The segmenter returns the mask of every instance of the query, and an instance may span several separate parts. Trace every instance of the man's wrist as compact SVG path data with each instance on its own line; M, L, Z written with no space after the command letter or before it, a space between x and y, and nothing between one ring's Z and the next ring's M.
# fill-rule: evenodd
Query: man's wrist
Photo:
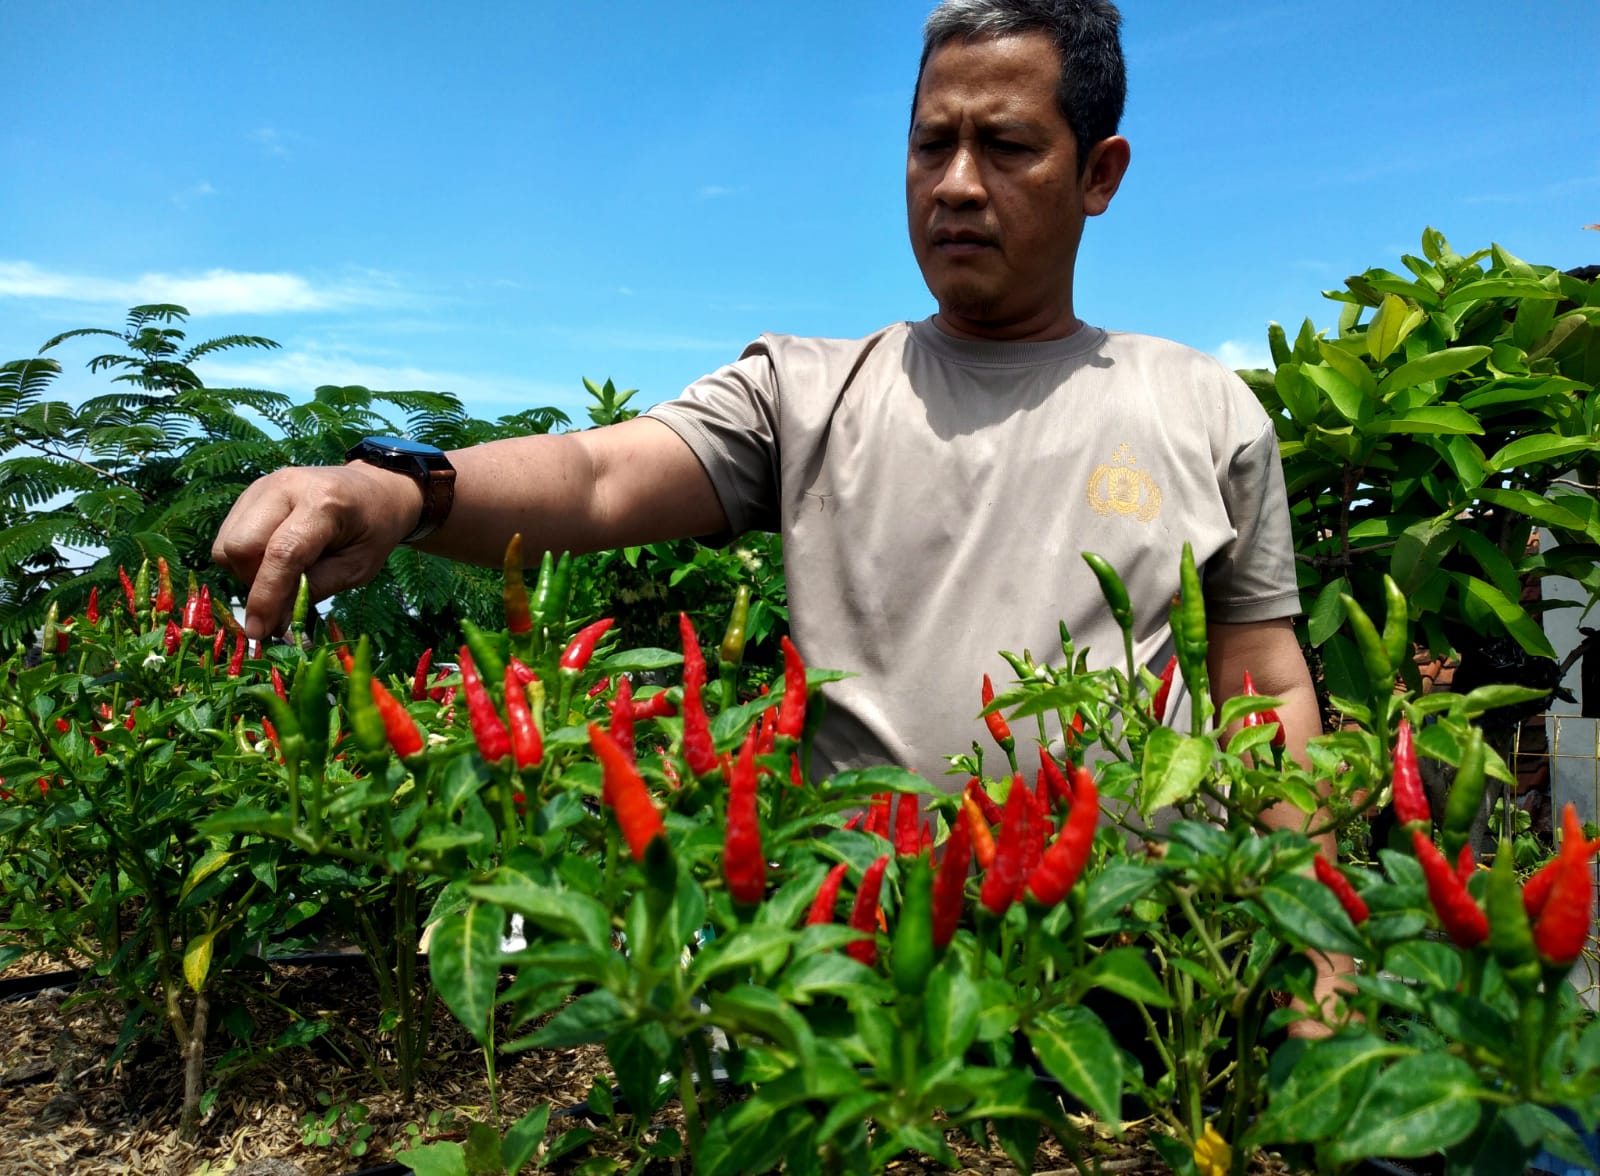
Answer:
M420 495L420 507L415 524L401 540L402 544L414 543L430 535L448 517L454 502L455 470L441 449L433 446L401 438L368 437L346 452L347 461L358 461L404 476L412 482Z

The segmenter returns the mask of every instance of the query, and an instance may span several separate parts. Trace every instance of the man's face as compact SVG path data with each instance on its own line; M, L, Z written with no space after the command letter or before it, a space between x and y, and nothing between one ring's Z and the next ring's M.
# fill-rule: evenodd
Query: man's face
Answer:
M1076 140L1054 99L1061 63L1046 34L1030 33L977 41L952 40L929 57L917 93L907 159L907 204L911 242L924 279L939 304L939 324L953 334L975 338L1038 339L1061 337L1077 329L1072 309L1072 275L1085 216L1104 211L1126 164L1126 143L1118 138L1096 146L1080 178ZM1104 145L1119 144L1121 165L1109 180L1100 159Z

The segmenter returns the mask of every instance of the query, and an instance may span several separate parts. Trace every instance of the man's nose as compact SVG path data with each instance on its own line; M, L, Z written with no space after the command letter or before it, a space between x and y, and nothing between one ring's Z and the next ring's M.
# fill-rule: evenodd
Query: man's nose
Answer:
M986 202L986 192L976 154L970 146L961 145L952 153L934 190L936 200L950 207L981 206Z

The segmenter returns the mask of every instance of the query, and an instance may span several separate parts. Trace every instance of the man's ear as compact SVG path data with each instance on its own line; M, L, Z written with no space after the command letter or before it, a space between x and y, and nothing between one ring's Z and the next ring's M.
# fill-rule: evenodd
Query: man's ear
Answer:
M1130 164L1131 149L1127 140L1120 136L1112 136L1095 143L1083 172L1083 209L1086 216L1098 216L1106 211L1115 195Z

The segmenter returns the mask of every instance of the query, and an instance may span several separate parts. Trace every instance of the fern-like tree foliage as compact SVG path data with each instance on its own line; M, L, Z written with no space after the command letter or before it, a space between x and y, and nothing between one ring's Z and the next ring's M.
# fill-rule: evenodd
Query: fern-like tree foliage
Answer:
M182 569L210 584L214 599L238 605L243 587L211 564L213 537L234 501L251 481L284 465L338 464L349 447L368 434L406 435L447 449L570 426L569 417L555 408L535 408L489 421L469 417L456 396L430 391L373 391L361 386L323 386L303 405L271 390L207 388L191 367L200 357L241 348L276 348L273 340L235 333L188 345L185 307L163 304L132 307L123 330L84 327L46 341L39 356L0 364L0 642L30 641L53 602L62 616L81 614L91 589L98 586L103 607L119 607L118 568L165 556L182 582ZM453 644L461 616L498 625L499 574L402 549L374 583L338 598L333 611L348 632L367 632L392 660L412 660L426 645ZM112 389L67 399L57 391L63 366L43 353L83 337L114 339L117 348L87 361L91 374L111 374Z

